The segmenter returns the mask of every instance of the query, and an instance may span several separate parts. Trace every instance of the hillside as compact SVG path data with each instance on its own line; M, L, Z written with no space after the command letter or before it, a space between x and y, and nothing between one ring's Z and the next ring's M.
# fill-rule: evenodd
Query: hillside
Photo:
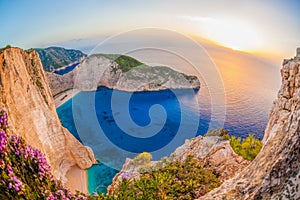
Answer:
M78 50L69 49L65 49L60 47L49 47L47 48L35 48L39 55L45 71L49 71L49 72L59 68L71 65L75 63L78 63L86 57L86 55L80 51Z

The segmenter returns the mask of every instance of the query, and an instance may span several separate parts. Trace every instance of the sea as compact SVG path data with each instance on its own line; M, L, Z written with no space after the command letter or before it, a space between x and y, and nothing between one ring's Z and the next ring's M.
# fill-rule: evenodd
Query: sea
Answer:
M88 187L89 193L98 192L106 192L107 186L111 184L113 177L119 172L126 157L134 158L138 153L145 152L151 152L154 160L158 160L164 156L168 156L179 146L183 144L185 140L204 134L211 128L212 118L212 107L210 104L205 91L205 86L199 90L168 90L145 92L137 92L131 93L114 90L104 87L99 87L96 92L81 92L65 103L56 109L62 123L75 137L85 145L90 146L94 151L98 164L94 165L87 171L88 177ZM254 134L257 138L262 139L268 119L268 115L272 102L259 101L255 100L258 94L262 95L264 88L260 92L248 94L245 90L245 86L240 85L239 92L227 92L227 98L233 98L235 102L227 101L224 122L220 123L220 127L213 128L223 128L229 130L231 135L244 138L250 133ZM243 101L246 95L247 100Z
M195 75L199 78L201 85L199 90L188 89L182 90L171 90L136 92L132 93L122 91L112 90L101 86L96 92L81 92L56 109L62 124L83 144L91 147L99 163L88 169L88 187L90 194L95 191L106 192L107 186L111 184L113 177L118 173L127 157L132 158L142 152L150 152L155 160L168 156L188 139L204 134L211 129L223 128L229 130L229 134L239 137L244 138L253 133L256 138L262 139L266 128L271 107L280 86L280 63L275 63L267 59L242 52L203 43L203 49L188 39L168 31L153 30L135 31L132 37L125 33L117 36L99 45L92 52L127 54L151 66L168 66L180 72ZM145 33L143 37L136 35L142 35L141 32ZM153 37L158 32L159 37Z

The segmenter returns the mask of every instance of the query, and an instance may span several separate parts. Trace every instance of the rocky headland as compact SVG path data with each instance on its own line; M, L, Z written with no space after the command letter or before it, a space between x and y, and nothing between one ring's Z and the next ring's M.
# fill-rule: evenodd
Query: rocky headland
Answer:
M113 89L131 92L148 91L155 91L169 89L185 89L189 88L198 89L200 88L200 81L196 76L188 75L178 72L168 67L158 66L150 67L130 57L122 55L107 55L97 54L89 56L78 65L75 69L68 73L63 75L47 72L47 75L54 98L59 99L65 98L65 92L69 90L82 91L96 91L98 87L103 86Z

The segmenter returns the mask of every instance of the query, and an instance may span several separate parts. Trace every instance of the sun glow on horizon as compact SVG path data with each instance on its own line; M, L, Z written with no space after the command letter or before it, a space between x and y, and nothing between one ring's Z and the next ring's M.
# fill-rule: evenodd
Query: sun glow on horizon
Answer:
M184 16L181 18L187 19L194 23L197 23L197 29L198 34L222 46L230 48L234 50L245 51L253 51L260 50L263 45L263 39L260 33L258 28L244 21L235 19L221 19L206 17L194 17Z

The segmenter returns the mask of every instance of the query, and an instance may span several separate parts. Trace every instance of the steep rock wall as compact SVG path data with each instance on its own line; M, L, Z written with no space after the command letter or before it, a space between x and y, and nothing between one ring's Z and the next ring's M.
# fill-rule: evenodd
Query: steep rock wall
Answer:
M93 154L90 148L84 146L71 135L67 129L63 128L57 115L48 82L45 76L39 56L35 51L26 52L18 48L10 48L3 51L0 55L0 104L6 108L9 115L9 128L11 132L14 132L24 137L27 143L40 150L44 153L51 166L51 169L55 177L65 182L67 181L65 176L70 167L75 165L82 169L90 167L95 161Z
M293 200L300 199L300 54L294 58L289 60L284 60L282 70L281 68L282 84L276 100L275 100L269 117L269 121L266 129L263 141L264 145L261 151L251 164L233 178L225 182L219 187L202 197L201 199L259 199L286 199Z

